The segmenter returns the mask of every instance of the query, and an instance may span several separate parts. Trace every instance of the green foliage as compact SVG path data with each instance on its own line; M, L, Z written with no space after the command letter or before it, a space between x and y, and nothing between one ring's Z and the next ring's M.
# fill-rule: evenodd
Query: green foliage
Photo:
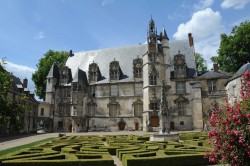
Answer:
M250 59L250 24L249 20L244 22L239 25L241 26L235 26L232 30L231 35L221 34L221 40L220 47L218 51L219 56L216 59L221 69L225 71L234 73Z
M35 91L36 95L41 99L43 99L45 98L46 88L46 78L52 65L54 62L58 64L56 65L60 68L63 66L66 61L69 54L68 52L62 51L57 51L49 50L49 51L45 53L43 58L40 59L37 65L38 70L32 75L32 80L34 81L36 90Z
M207 70L207 66L206 61L202 56L201 54L197 53L195 53L195 57L196 69L199 71L206 71Z
M23 107L18 103L14 101L9 100L7 97L8 92L11 88L12 90L12 81L10 77L10 73L8 73L5 69L5 64L4 60L1 60L0 63L0 128L7 128L10 130L11 127L12 129L18 131L23 125L23 124L21 120L16 118L20 115L20 111L23 110Z
M210 131L209 132L209 141L214 147L214 149L206 155L210 162L213 163L222 162L227 164L241 166L250 165L250 127L249 129L250 118L250 73L246 72L241 78L241 89L240 93L239 100L235 100L231 106L226 100L226 106L221 108L221 107L214 109L213 110L210 117L210 125L215 129Z

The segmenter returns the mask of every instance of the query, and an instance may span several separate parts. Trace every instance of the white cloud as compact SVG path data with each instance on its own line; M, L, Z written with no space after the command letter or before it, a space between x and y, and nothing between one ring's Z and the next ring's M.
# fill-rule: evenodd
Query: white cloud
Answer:
M196 11L198 10L202 10L211 6L214 2L214 0L200 0L198 4L196 4L193 6Z
M7 65L6 63L6 69L7 71L13 73L17 78L18 76L23 83L23 79L26 78L28 79L28 87L30 90L30 91L34 92L35 87L34 83L31 78L32 78L32 75L35 71L35 69L30 67L17 64L7 61L6 60Z
M222 4L221 2L221 6L223 9L227 9L233 7L231 8L238 9L243 9L250 1L250 0L223 0Z
M115 1L113 0L102 0L102 6L105 6L113 3Z
M222 25L222 18L219 12L218 11L214 12L211 8L207 8L207 9L201 11L195 12L192 16L191 20L188 21L188 22L180 24L177 31L173 36L174 38L178 40L181 39L186 39L188 33L192 32L196 40L197 41L198 41L214 34L222 32L224 29L224 27Z
M38 32L35 36L35 39L39 39L38 40L46 38L45 37L45 33L42 31Z
M192 16L192 17L188 22L180 24L177 31L173 36L174 38L178 40L187 39L187 34L191 32L192 34L193 32L195 50L196 52L201 53L206 60L208 64L208 67L211 68L212 64L211 65L210 57L215 56L217 56L217 52L216 52L219 47L220 41L220 34L224 32L226 30L225 29L222 23L222 18L219 12L217 10L216 12L209 8L203 10L195 12Z

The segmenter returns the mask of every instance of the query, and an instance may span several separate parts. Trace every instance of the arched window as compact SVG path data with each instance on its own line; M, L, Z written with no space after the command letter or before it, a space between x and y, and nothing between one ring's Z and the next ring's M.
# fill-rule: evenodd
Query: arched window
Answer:
M89 78L89 82L97 82L99 79L101 74L98 66L96 62L95 64L94 62L89 65L89 70L88 74Z
M149 84L152 85L157 85L157 79L158 73L154 65L153 64L151 71L149 73Z
M119 80L122 74L119 64L119 62L114 60L114 61L111 62L109 68L110 66L109 72L110 76L110 80Z
M142 74L143 60L141 58L137 58L133 60L134 77L136 78L142 78Z
M88 114L87 112L88 116L95 116L96 112L96 108L97 106L93 99L92 98L88 101L87 105L88 109Z
M71 74L71 70L66 66L63 66L60 70L60 85L68 84L71 80L72 78Z
M180 55L180 50L178 54L174 56L174 67L175 71L174 74L175 72L175 77L177 78L182 77L186 77L186 69L185 56L181 54Z
M141 117L143 113L143 102L139 99L133 103L134 111L134 116L139 117Z
M178 116L185 116L186 114L186 110L188 102L189 103L188 99L184 97L181 95L176 99L175 98L174 102L176 105L176 112Z
M119 115L119 111L118 111L120 106L118 102L117 102L115 98L111 98L111 99L108 105L109 111L109 116L112 117L117 117Z

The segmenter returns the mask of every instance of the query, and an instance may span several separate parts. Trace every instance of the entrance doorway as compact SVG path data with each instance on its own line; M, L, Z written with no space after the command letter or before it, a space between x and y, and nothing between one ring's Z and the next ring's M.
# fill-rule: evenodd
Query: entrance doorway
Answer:
M139 130L139 123L135 123L135 130Z
M71 132L72 132L72 124L70 124L68 128L68 131Z
M174 122L170 122L170 129L173 130L175 129L175 125Z
M159 125L159 121L157 116L153 116L151 117L150 126L153 127L158 127Z
M120 130L124 130L125 128L126 123L123 121L121 122L119 122L118 125L118 129Z

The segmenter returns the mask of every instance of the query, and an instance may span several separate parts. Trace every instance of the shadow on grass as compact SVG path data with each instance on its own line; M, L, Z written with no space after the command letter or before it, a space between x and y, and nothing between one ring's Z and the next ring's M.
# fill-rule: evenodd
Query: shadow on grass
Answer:
M48 138L46 139L45 139L38 141L32 143L19 146L15 147L0 151L0 156L1 156L14 152L18 151L24 148L29 148L36 145L46 142L53 140L55 138Z

